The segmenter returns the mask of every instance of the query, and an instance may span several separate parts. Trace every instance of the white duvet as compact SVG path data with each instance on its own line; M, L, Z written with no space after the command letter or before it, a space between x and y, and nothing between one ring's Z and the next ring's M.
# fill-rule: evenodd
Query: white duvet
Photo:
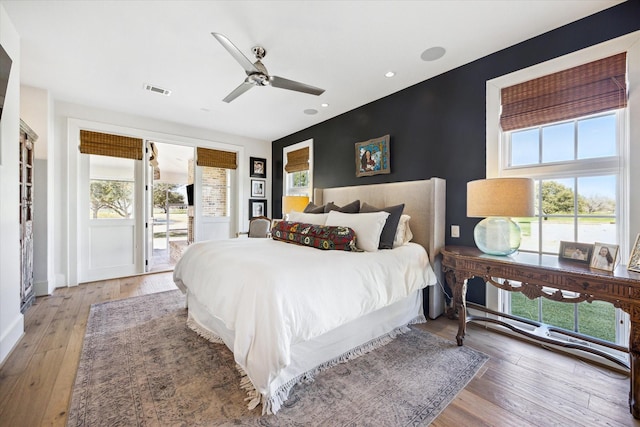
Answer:
M436 283L436 277L430 266L427 253L421 245L410 243L395 249L372 252L327 251L266 239L253 238L202 242L191 245L174 269L174 281L185 286L191 297L195 297L213 317L220 320L234 335L233 351L237 364L242 368L257 391L265 398L269 398L269 384L290 362L291 346L296 343L312 339L348 322L400 300L419 289Z

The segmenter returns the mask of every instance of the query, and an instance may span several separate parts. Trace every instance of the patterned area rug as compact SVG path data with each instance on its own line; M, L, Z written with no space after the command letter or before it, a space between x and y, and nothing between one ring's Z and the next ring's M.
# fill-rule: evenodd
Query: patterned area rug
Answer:
M428 425L473 377L489 357L467 347L458 347L454 341L448 341L414 327L388 344L354 360L332 367L317 375L314 382L295 386L283 408L276 415L260 416L261 406L250 412L246 407L245 392L239 388L240 375L236 369L232 354L224 345L210 343L187 328L183 294L177 290L118 301L96 304L91 308L79 367L73 392L67 425L71 426L260 425L264 426L335 425L374 425L379 426Z

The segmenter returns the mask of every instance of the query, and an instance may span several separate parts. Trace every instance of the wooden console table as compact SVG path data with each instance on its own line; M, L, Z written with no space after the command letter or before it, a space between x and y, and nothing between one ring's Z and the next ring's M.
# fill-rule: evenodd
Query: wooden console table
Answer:
M630 389L629 402L631 414L636 418L640 418L640 274L626 270L626 266L618 266L614 272L591 269L585 264L562 260L555 256L519 253L508 256L494 256L485 254L476 248L459 246L447 246L442 252L442 266L447 281L453 292L453 302L459 316L459 326L456 338L458 345L463 345L467 320L487 320L506 325L504 322L493 320L489 318L468 316L466 300L467 280L473 277L479 277L492 285L508 291L519 292L532 299L542 296L554 301L576 303L585 301L590 302L597 300L609 302L628 313L631 321L629 342L630 374ZM578 294L574 297L566 297L561 291L570 291ZM522 286L511 286L510 281L520 282ZM556 344L555 340L548 340Z

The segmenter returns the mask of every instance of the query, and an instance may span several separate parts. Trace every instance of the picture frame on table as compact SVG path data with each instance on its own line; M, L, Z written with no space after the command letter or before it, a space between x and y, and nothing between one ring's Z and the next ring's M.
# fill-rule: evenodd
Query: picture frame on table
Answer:
M262 198L266 197L265 187L266 181L262 180L256 180L252 179L251 182L251 197L255 197Z
M266 159L254 157L250 157L250 177L259 178L266 178Z
M561 241L560 243L559 258L565 260L589 264L591 260L592 255L594 246L593 244L588 244L575 242Z
M381 137L362 142L355 143L355 157L356 177L369 176L380 174L390 174L390 157L389 152L390 138L389 134Z
M619 245L615 244L612 244L596 242L594 245L593 253L591 257L590 266L591 268L603 270L612 272L614 270L619 249Z
M640 272L640 234L638 234L633 245L627 268L628 270L636 272Z
M249 199L249 221L255 217L266 216L267 210L267 200L263 199L262 200L258 199Z

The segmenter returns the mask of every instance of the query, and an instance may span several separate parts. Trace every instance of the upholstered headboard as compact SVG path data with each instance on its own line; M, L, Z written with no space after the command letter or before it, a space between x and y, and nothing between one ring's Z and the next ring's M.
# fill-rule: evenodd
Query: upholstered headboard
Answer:
M440 178L432 178L428 180L411 181L344 187L318 189L314 190L314 204L319 205L331 202L341 206L357 199L377 207L395 206L404 202L405 206L403 213L411 216L410 225L414 237L412 241L420 244L428 251L432 265L444 244L445 234L445 223L446 181Z
M442 284L442 276L439 253L444 246L445 236L446 181L435 177L428 180L424 180L319 189L314 189L314 204L319 205L332 202L340 207L357 199L377 207L386 207L405 203L404 213L411 216L410 227L414 237L412 241L422 245L427 251L434 271ZM429 287L429 299L428 314L432 319L437 317L444 312L444 296L441 286L437 285Z

